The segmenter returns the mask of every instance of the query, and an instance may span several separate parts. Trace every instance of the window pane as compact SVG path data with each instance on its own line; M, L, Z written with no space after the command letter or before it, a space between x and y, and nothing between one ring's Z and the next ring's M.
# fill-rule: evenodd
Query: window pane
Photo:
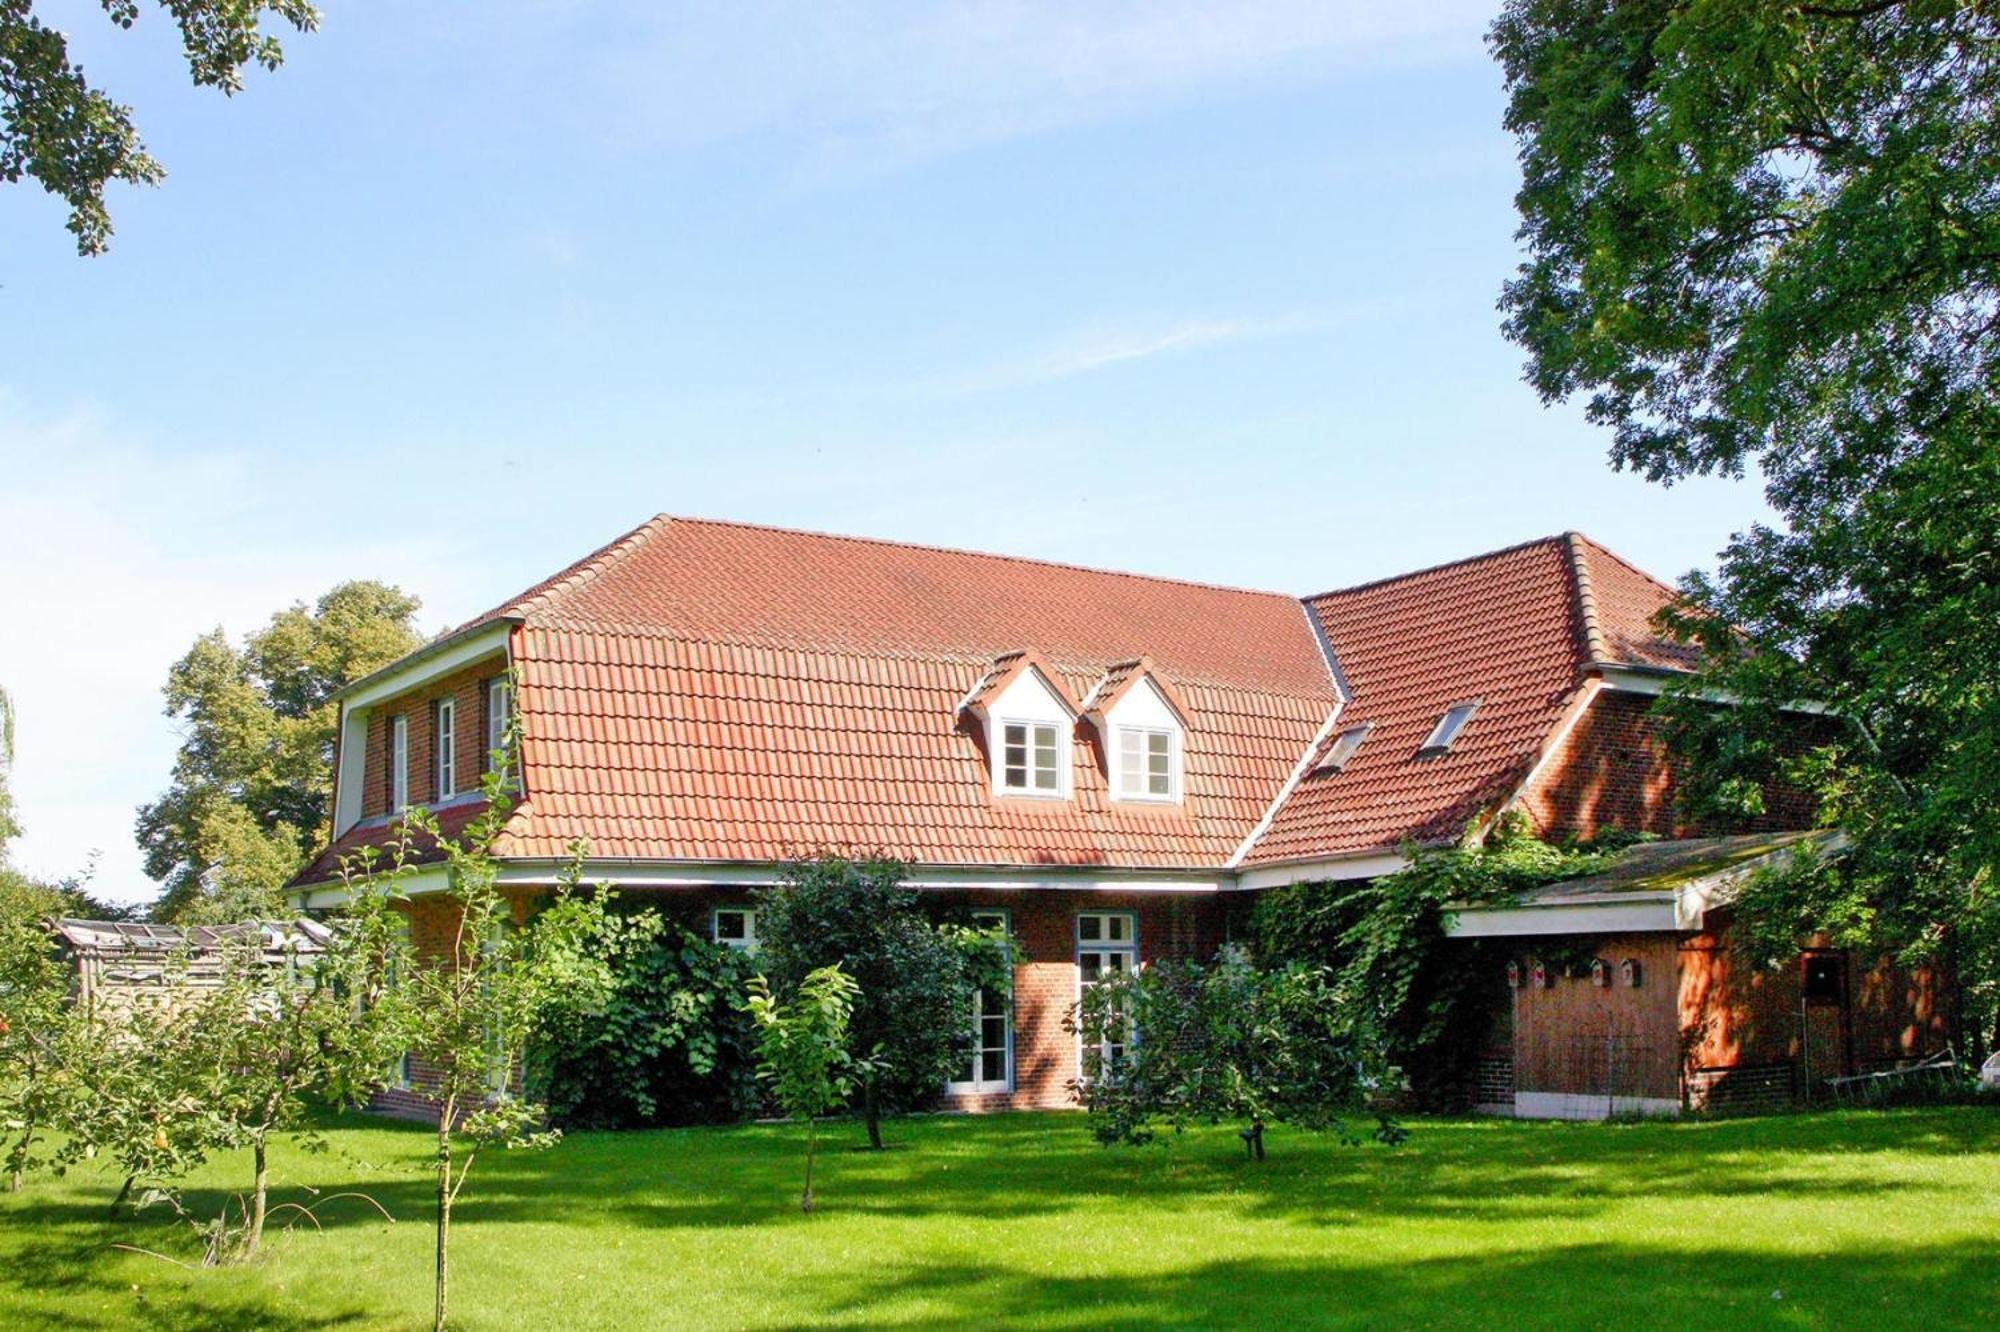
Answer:
M1166 732L1152 732L1147 735L1147 747L1149 759L1163 766L1169 757L1171 735Z
M1095 915L1086 914L1079 917L1079 938L1088 941L1095 941L1101 938L1100 929L1100 922L1101 918Z
M1058 733L1054 726L1035 726L1034 731L1034 745L1035 787L1041 790L1053 790L1059 787L1058 750Z
M1104 955L1096 952L1084 952L1079 959L1079 967L1081 978L1085 983L1095 981L1100 973L1100 963Z
M984 1081L1003 1084L1006 1078L1005 1055L1004 1049L993 1049L982 1052L980 1071Z
M1107 933L1106 937L1114 941L1126 941L1128 937L1129 918L1121 915L1106 917Z

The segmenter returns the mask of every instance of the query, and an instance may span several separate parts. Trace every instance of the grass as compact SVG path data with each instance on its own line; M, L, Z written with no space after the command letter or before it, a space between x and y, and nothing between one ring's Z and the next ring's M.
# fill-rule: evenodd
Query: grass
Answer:
M1344 1147L1329 1138L1274 1129L1267 1163L1250 1164L1227 1128L1143 1150L1098 1148L1074 1114L896 1121L887 1153L847 1150L859 1128L835 1130L814 1217L797 1214L800 1135L779 1125L573 1137L549 1152L489 1156L474 1171L455 1225L454 1313L465 1328L567 1328L1025 1325L1050 1326L1614 1327L1945 1328L1989 1325L2000 1294L2000 1113L1962 1107L1709 1122L1586 1125L1417 1120L1405 1146ZM324 1233L294 1230L251 1267L190 1272L106 1245L135 1242L187 1258L192 1244L155 1220L108 1223L103 1213L117 1180L86 1170L0 1200L0 1327L403 1328L427 1325L430 1230L422 1128L350 1118L337 1121L330 1155L278 1157L278 1197L362 1188L400 1219L394 1226L352 1201L328 1206ZM212 1212L248 1172L234 1161L200 1174L192 1200Z

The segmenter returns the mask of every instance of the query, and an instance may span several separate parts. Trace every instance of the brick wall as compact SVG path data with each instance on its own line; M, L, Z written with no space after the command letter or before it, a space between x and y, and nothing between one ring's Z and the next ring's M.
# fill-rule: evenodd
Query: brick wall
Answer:
M1810 800L1796 790L1774 784L1765 790L1766 813L1754 821L1727 829L1707 829L1682 821L1675 806L1678 789L1674 762L1662 737L1661 722L1649 712L1656 701L1648 695L1608 690L1600 692L1516 803L1543 837L1588 837L1606 828L1651 832L1664 837L1693 836L1726 831L1772 831L1812 827L1815 815ZM1801 743L1823 723L1801 718Z
M1506 1110L1514 1106L1516 1089L1513 1053L1511 1049L1483 1050L1475 1063L1474 1074L1473 1104L1483 1109Z
M390 717L400 714L408 718L408 798L415 803L427 803L434 798L433 708L445 696L455 699L454 755L458 793L476 792L486 763L485 720L485 684L505 671L505 658L498 655L371 707L367 722L366 747L362 785L361 818L371 818L390 813Z

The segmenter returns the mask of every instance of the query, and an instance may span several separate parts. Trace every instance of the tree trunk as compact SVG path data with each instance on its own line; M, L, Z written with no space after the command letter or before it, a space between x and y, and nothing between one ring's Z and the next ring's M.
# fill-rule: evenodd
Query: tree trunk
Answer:
M1252 1159L1262 1162L1265 1158L1264 1139L1264 1124L1261 1119L1253 1118L1250 1125L1241 1135L1246 1143L1246 1148Z
M870 1148L878 1151L884 1148L880 1125L881 1113L879 1092L874 1078L870 1077L864 1084L863 1101L863 1111Z
M816 1138L813 1120L809 1116L806 1122L807 1136L807 1146L805 1180L801 1201L802 1213L811 1214L814 1204L812 1181Z
M254 1177L251 1206L244 1248L245 1256L253 1256L258 1252L267 1214L267 1188L268 1174L266 1141L260 1136L253 1145L253 1167Z
M120 1208L130 1196L138 1176L134 1174L126 1177L119 1191L112 1201L108 1210L108 1216L115 1220Z
M34 1122L30 1121L13 1151L9 1185L9 1192L20 1192L24 1186L25 1163L28 1157L36 1127Z
M452 1166L450 1137L453 1105L448 1099L440 1108L437 1154L437 1208L435 1262L434 1332L443 1332L446 1325L448 1285L448 1248L451 1202L451 1170Z

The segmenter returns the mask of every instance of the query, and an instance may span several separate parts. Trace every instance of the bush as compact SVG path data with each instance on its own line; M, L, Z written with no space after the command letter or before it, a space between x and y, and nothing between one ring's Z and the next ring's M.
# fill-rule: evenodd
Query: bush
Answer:
M626 1128L725 1121L742 1117L757 1108L755 1036L744 1006L755 965L746 953L714 943L648 909L620 917L606 942L612 974L612 995L602 1011L565 1013L552 1021L527 1056L527 1078L557 1125L578 1128Z

